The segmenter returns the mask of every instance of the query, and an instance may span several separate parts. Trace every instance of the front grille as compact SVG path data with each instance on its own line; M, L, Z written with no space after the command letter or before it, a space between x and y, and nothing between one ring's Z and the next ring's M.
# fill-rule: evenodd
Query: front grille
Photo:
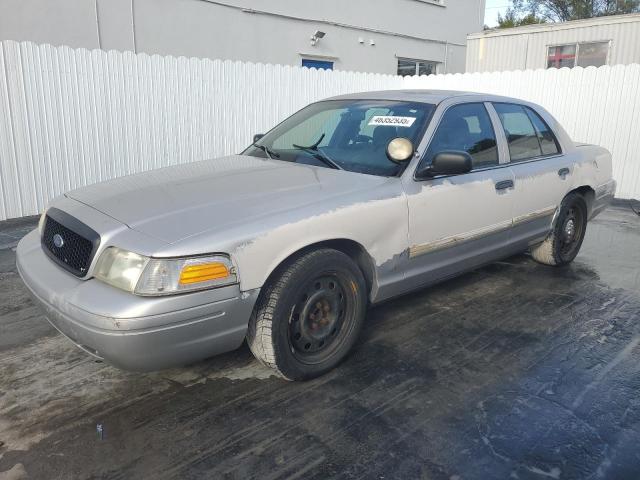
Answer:
M96 250L99 243L99 235L94 231L73 217L57 209L51 209L47 212L42 237L42 242L45 252L60 265L75 275L81 277L86 275Z

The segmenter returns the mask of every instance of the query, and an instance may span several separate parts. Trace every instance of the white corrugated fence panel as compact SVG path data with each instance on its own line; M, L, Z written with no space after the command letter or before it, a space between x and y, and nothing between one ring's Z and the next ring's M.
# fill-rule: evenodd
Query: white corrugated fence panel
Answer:
M0 220L40 213L50 199L70 189L136 172L239 152L249 144L253 134L265 131L310 102L337 94L402 87L403 80L397 76L364 73L319 71L294 67L202 59L153 56L123 52L78 49L4 41L0 43Z
M50 199L70 189L136 172L239 152L250 143L253 134L263 132L312 101L343 93L398 88L432 88L479 91L515 96L540 103L554 113L576 140L602 144L614 153L614 176L618 181L620 198L640 198L640 137L634 133L640 130L640 65L593 68L461 74L403 78L397 76L337 71L320 71L297 67L116 52L92 51L6 41L0 42L0 220L40 213Z

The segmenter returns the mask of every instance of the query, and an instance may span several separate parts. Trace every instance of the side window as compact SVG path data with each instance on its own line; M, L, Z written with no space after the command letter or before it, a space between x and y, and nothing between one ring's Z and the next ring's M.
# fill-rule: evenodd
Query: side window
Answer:
M558 146L559 145L555 136L544 120L540 116L539 114L530 108L525 107L528 115L535 128L540 144L543 155L551 155L559 153L560 150Z
M429 145L425 158L429 163L436 154L445 151L465 151L471 155L474 169L496 165L499 164L496 137L487 111L483 103L467 103L453 106L446 111Z
M524 107L515 104L495 103L494 106L497 112L505 132L507 138L511 161L516 162L543 155L542 154L541 146L535 129Z

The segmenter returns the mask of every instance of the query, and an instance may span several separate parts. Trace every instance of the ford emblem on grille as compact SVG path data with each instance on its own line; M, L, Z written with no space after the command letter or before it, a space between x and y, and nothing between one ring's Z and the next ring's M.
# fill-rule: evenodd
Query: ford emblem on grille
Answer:
M59 234L54 234L53 237L53 242L56 248L61 248L63 247L65 242L64 241L63 237Z

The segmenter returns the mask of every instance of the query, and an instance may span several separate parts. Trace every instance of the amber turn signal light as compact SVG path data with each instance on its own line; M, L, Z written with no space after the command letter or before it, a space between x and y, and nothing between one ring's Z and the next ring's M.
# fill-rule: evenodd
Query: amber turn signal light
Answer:
M228 277L230 273L226 265L218 262L214 262L212 263L205 263L188 265L183 268L180 275L179 284L186 285L197 283L214 280L222 279Z

